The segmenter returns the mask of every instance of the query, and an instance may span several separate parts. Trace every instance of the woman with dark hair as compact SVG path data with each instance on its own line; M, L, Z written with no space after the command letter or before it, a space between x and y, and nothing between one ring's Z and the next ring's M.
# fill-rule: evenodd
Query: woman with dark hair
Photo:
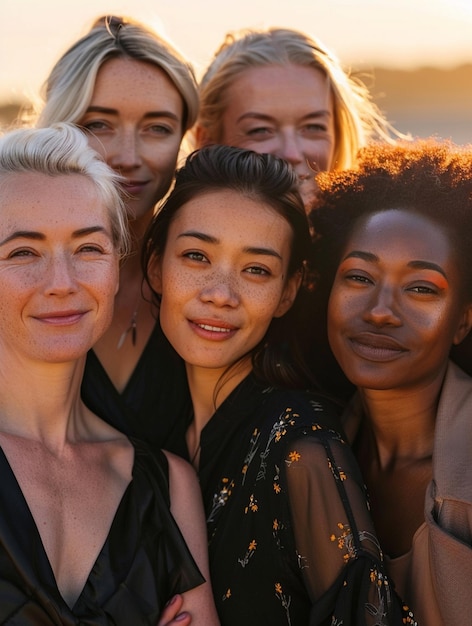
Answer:
M145 273L156 298L163 332L185 362L193 408L186 435L189 456L198 471L207 519L212 585L222 625L350 624L380 624L403 623L402 610L383 572L382 556L370 521L363 484L350 449L342 438L333 405L321 396L303 391L308 381L297 355L302 329L298 322L302 302L298 297L310 244L308 224L294 171L280 158L224 146L216 146L193 153L177 174L175 187L149 227L144 260ZM405 611L405 623L415 623Z
M332 350L346 376L358 389L346 410L342 422L367 484L374 522L383 551L388 555L387 568L400 594L410 603L421 625L469 624L472 605L468 586L472 572L472 488L468 473L472 443L470 420L472 408L472 379L448 359L452 347L462 342L472 326L472 153L446 144L423 142L405 147L373 147L362 153L358 171L318 176L320 192L311 219L315 234L315 256L321 271L319 296L328 295L328 335Z

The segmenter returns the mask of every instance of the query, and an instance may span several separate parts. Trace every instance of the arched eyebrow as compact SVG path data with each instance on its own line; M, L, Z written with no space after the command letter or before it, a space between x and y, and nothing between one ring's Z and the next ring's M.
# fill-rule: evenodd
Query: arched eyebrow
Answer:
M180 118L174 113L170 111L164 110L160 110L156 111L150 111L146 112L143 116L144 119L150 119L158 117L164 117L172 119L179 122ZM87 107L86 113L101 113L107 115L119 115L119 111L117 109L95 105Z
M251 119L270 122L274 119L271 115L255 111L247 111L237 118L237 122L243 121L246 119ZM303 116L302 120L306 120L315 118L319 118L332 117L332 113L328 110L321 109L323 110L314 111L307 114Z
M447 281L447 276L443 268L437 264L432 262L420 260L415 260L408 263L408 266L414 269L428 269L440 273Z
M12 233L0 242L0 246L16 239L26 239L38 241L45 241L47 238L44 233L37 231L18 230ZM109 235L108 231L102 226L96 225L98 226L93 226L82 228L72 232L72 238L79 238L98 232L102 232Z
M380 262L378 256L372 253L358 250L354 250L350 252L342 259L343 261L350 258L358 258L363 260L367 262L376 263Z
M197 231L186 231L186 232L179 234L177 238L183 238L187 237L191 238L195 238L210 244L219 244L221 240L211 235ZM281 256L275 249L266 247L252 246L248 246L243 248L243 252L250 254L270 256L283 260Z
M407 266L413 269L423 269L435 271L439 273L447 280L448 280L446 273L443 268L439 265L435 263L429 261L419 260L413 260L408 262ZM379 263L380 261L378 256L370 252L365 251L353 250L346 255L343 260L350 258L358 258L371 263Z

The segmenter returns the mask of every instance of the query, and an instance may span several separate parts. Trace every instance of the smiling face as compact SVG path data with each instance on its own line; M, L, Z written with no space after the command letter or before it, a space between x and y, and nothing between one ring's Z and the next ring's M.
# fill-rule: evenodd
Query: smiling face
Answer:
M298 288L298 277L287 277L291 249L292 231L288 222L269 206L248 198L234 191L224 190L206 193L191 200L181 207L170 226L162 259L153 261L149 274L153 289L161 294L160 319L164 333L190 369L212 369L217 377L256 347L263 338L273 318L284 314L291 306ZM251 367L249 362L245 372L241 372L241 378Z
M103 333L111 322L114 296L118 285L118 255L114 247L108 211L99 200L93 183L83 176L74 174L53 177L36 173L18 173L6 176L1 182L0 208L0 351L3 360L8 355L18 355L22 358L39 361L61 362L74 360L84 355Z
M131 197L126 201L130 214L134 218L151 214L154 206L167 192L172 181L183 132L183 101L175 86L164 72L152 64L125 58L116 58L105 62L98 72L90 104L84 116L78 123L89 131L89 143L113 169L125 178L124 190Z
M334 116L332 96L327 78L322 72L310 67L289 64L248 68L237 77L225 94L228 104L222 116L222 133L220 143L253 150L257 152L274 154L289 162L295 169L300 178L300 189L306 205L314 192L313 170L331 170L335 144Z
M404 210L389 210L360 219L347 243L332 287L328 311L328 335L333 352L348 378L358 387L372 389L415 389L443 378L451 345L462 341L472 321L471 305L465 304L459 266L454 254L454 247L447 233L439 225L423 216Z

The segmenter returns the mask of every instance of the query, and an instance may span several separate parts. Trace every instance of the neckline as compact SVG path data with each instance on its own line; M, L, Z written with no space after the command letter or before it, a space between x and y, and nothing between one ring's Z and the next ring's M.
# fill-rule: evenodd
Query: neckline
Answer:
M121 399L125 398L128 394L136 378L139 374L139 370L143 367L143 362L144 362L151 345L152 341L157 334L160 326L157 320L141 354L122 391L120 393L113 383L95 351L91 348L87 355L87 359L90 358L94 361L96 365L100 370L102 376L106 381L107 386L110 388L115 396Z
M28 532L24 534L24 525L20 524L8 528L9 532L14 537L18 547L27 557L21 561L27 564L29 577L36 582L40 588L46 586L54 591L57 601L72 614L79 605L90 582L102 568L98 567L105 554L106 548L122 513L134 483L136 462L136 450L133 444L134 456L132 468L132 476L122 495L114 514L103 544L99 550L92 564L84 584L72 607L68 605L59 590L53 570L34 517L2 447L0 445L0 465L2 474L3 490L0 496L2 502L2 510L9 512L8 519L14 519L18 517L18 506L21 510L20 515L28 528ZM7 495L8 483L15 487L16 497L11 497L11 492ZM31 554L31 546L35 546L38 553L37 558ZM49 580L42 580L46 574ZM46 567L44 572L42 563Z

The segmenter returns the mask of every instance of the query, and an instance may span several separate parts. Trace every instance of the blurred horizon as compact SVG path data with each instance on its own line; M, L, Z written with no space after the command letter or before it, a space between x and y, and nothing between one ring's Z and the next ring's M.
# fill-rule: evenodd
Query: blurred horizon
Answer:
M56 60L78 38L88 30L93 20L104 14L129 15L148 24L173 43L193 64L199 77L227 32L243 28L286 27L301 30L321 40L340 60L343 65L362 77L372 91L374 99L389 118L401 131L423 136L435 133L463 143L472 141L472 46L470 40L472 29L472 0L322 0L294 0L279 6L268 0L253 1L239 0L237 7L223 0L201 0L199 4L183 0L86 0L74 4L58 0L0 0L0 105L15 106L38 96L40 88Z

